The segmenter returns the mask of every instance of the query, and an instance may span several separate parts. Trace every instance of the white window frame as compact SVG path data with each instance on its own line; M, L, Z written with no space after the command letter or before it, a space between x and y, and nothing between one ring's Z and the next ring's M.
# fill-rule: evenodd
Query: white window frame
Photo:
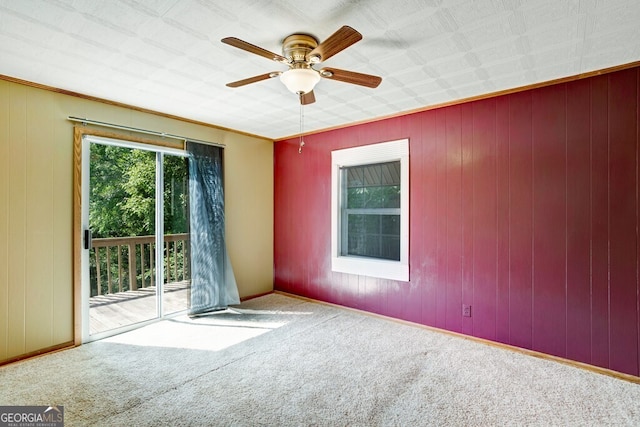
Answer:
M392 141L338 150L332 151L331 224L331 261L332 271L408 282L409 278L409 139ZM400 260L396 261L354 256L341 256L340 251L341 228L340 224L342 199L341 194L341 168L346 167L391 162L400 160L400 181L401 190L400 197Z

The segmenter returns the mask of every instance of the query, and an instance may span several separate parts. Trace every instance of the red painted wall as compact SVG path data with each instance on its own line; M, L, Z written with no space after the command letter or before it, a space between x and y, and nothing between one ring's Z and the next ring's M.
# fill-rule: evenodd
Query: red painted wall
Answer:
M634 375L640 374L639 197L640 69L634 68L619 72L308 136L302 154L298 154L298 139L275 143L275 289L572 359ZM410 139L410 283L333 273L330 266L330 174L331 150L404 138ZM472 318L462 317L461 304L472 304Z

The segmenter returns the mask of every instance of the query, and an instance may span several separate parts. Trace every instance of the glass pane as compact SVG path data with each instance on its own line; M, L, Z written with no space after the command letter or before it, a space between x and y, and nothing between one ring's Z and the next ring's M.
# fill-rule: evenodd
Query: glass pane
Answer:
M392 260L400 260L400 215L355 214L347 214L347 224L348 235L346 253L343 249L342 255L349 255L371 257Z
M188 159L184 157L173 156L165 154L163 158L164 184L164 238L165 242L164 253L164 276L163 309L164 315L188 309L190 280L189 245Z
M155 246L155 154L150 152L94 143L90 148L89 222L93 237L90 253L90 316L89 320L90 334L106 331L157 317L154 258Z
M386 235L390 235L399 236L400 234L400 219L399 215L385 215L381 217L381 233Z
M380 258L399 261L400 259L400 240L399 236L386 236L382 235L380 241L381 239L381 251Z
M400 208L400 161L343 168L343 173L345 178L346 198L345 206L349 209L374 208Z

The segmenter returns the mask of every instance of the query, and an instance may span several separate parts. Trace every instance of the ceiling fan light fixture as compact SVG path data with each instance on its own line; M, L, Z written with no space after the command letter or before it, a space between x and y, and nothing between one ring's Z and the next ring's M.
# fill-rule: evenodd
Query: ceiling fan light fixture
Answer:
M308 68L302 68L298 69L291 69L284 72L279 77L288 90L296 94L305 94L312 91L317 83L320 81L320 74L315 70Z

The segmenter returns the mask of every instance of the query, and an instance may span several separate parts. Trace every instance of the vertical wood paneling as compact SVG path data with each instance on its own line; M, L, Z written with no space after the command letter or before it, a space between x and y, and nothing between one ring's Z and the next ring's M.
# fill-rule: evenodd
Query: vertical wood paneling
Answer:
M361 310L369 310L370 308L369 302L367 299L367 277L362 276L358 276L358 289L356 307Z
M9 295L8 291L9 281L9 207L9 186L10 178L9 174L10 144L10 102L8 96L0 97L0 360L8 358ZM7 93L7 87L8 83L0 80L0 91Z
M390 280L384 280L384 287L386 294L387 307L386 312L391 317L399 319L406 320L406 311L405 302L409 303L406 297L402 295L401 290L408 294L412 292L411 286L404 286L401 288L398 282Z
M461 290L459 310L456 316L460 316L462 304L472 305L474 296L474 237L475 233L474 226L474 221L476 205L474 198L474 164L475 160L474 155L474 104L462 104L461 109L461 121L459 125L461 130L461 150L460 157L461 179L461 234L462 238L461 267ZM462 317L462 333L472 335L474 331L474 317Z
M361 296L360 287L360 282L363 278L361 276L347 275L348 277L350 291L349 296L351 302L350 306L359 309L364 309L364 300Z
M314 244L315 231L314 226L310 220L309 211L305 211L303 215L299 214L293 219L296 228L308 230L309 239L298 239L297 248L297 253L300 258L298 265L304 278L303 283L305 290L305 294L311 296L316 294L313 291L313 282L311 272L315 266L311 258L312 245ZM312 177L312 179L305 181L303 185L299 185L299 190L298 197L305 206L310 206L312 192L314 188L315 181ZM305 157L300 157L297 161L305 172L305 176L314 176L307 173L311 163L310 154L311 148L305 146L304 153Z
M409 215L413 217L420 215L423 225L424 234L411 236L412 242L421 241L421 253L409 255L419 262L422 281L418 283L418 287L422 288L422 323L431 326L436 326L438 283L438 180L437 167L438 161L436 111L419 116L422 123L422 134L423 156L421 161L410 155L410 161L412 165L412 171L421 170L422 174L422 180L418 182L410 182L411 189L411 195L419 194L418 198L424 202L422 214L413 210Z
M510 147L509 142L510 126L509 121L510 97L498 97L496 101L496 115L494 120L496 132L496 185L497 211L496 260L497 277L496 316L496 340L505 343L510 342L510 213L511 209L510 198Z
M510 266L510 343L525 348L532 348L532 265L533 255L532 250L533 228L533 177L531 92L523 92L510 97L509 128L510 160L509 164L510 236L510 252L509 256Z
M609 367L609 281L608 275L609 257L608 249L609 233L609 160L608 121L608 76L602 76L591 79L590 107L591 121L591 207L590 211L591 221L591 327L591 362L600 366Z
M287 173L284 149L291 144L282 143L274 145L274 175L280 178L274 181L274 198L280 205L277 215L274 216L274 235L278 237L278 241L274 243L274 270L278 271L279 277L279 286L281 290L289 292L289 270L286 264L289 258L288 253L291 247L284 224L286 220L286 213L292 210L292 201L286 196L287 186L286 173Z
M566 314L567 324L567 357L589 364L591 345L590 319L590 186L585 184L590 182L590 81L580 80L567 84L567 233L567 256L566 260L567 274L566 282L567 288Z
M640 368L640 248L636 228L640 228L638 167L639 109L638 68L592 78L313 135L318 164L297 164L278 147L290 145L291 141L276 142L276 186L277 190L275 229L290 228L276 235L275 287L307 296L323 286L331 286L336 301L345 305L536 350L637 375ZM410 138L410 222L410 284L359 276L328 274L327 227L329 213L318 197L306 197L299 184L310 179L306 190L323 195L322 183L329 184L330 153L333 149L403 138ZM322 242L319 252L307 253L294 236L304 235ZM472 318L462 318L462 302L472 304ZM313 211L307 222L296 222L297 217ZM309 261L314 267L299 267Z
M51 116L46 113L52 109L52 93L43 91L30 91L27 95L27 122L31 123L38 122L38 126L30 126L27 133L26 158L27 163L26 236L26 250L29 255L26 260L26 303L25 313L26 351L30 352L53 345L53 287L52 283L53 273L53 209L54 200L53 175L53 145L49 142L53 133Z
M73 299L69 294L69 284L73 283L73 269L68 267L69 257L73 252L73 241L69 239L61 239L54 236L52 253L53 263L52 289L53 293L53 344L72 342L74 338L73 331L69 326L74 324L73 312L74 314ZM69 154L69 147L65 144L52 143L49 139L48 143L52 145L53 154L52 161L54 166L53 187L53 208L51 213L53 218L53 228L56 232L56 236L73 236L73 222L69 217L69 206L73 206L72 192L59 191L63 189L73 188L73 174L68 172L73 169L73 156ZM73 131L63 122L54 122L55 130L53 134L55 141L73 141Z
M388 296L386 284L386 280L372 277L365 277L365 284L366 293L365 298L365 304L366 310L378 314L382 314L388 312Z
M9 172L9 240L11 247L8 258L8 299L10 303L8 309L8 332L7 357L13 357L25 353L25 305L26 261L27 257L25 241L26 237L27 166L27 129L26 112L27 108L26 93L26 88L20 86L12 85L9 90L10 114L9 121L9 156L6 161Z
M330 219L330 210L325 204L330 201L330 192L326 193L326 188L330 188L330 183L326 184L325 180L320 179L319 163L321 159L318 144L310 143L303 152L298 156L304 165L308 178L301 186L305 189L304 196L308 207L312 204L314 199L318 198L317 207L306 212L302 219L305 224L304 229L309 230L308 239L304 239L305 265L309 285L308 294L311 298L320 299L324 298L324 287L319 284L319 267L324 267L324 252L331 249L325 245L326 238L330 238L330 228L328 228L326 219Z
M297 144L294 143L289 146L286 158L288 169L289 180L296 180L298 185L289 185L286 190L290 192L287 197L292 200L291 208L286 217L287 222L283 225L287 228L287 238L290 243L291 248L289 255L288 265L291 273L290 280L290 286L295 289L303 285L305 294L308 287L308 280L307 282L305 255L306 239L295 238L301 234L295 230L306 230L305 226L306 210L301 210L293 203L301 203L301 206L306 206L305 185L301 185L305 178L304 169L304 158L296 158L297 152Z
M446 328L446 317L447 289L449 286L447 275L447 265L448 243L447 228L449 220L447 212L447 203L449 195L447 186L448 150L446 135L446 109L436 110L437 119L436 122L436 157L435 161L436 169L437 199L436 203L437 211L435 221L437 223L436 248L437 259L436 260L436 273L437 277L436 294L436 321L435 326L442 328Z
M462 106L458 105L445 109L447 157L446 172L446 213L447 217L446 238L447 245L446 258L446 317L445 324L447 329L457 332L462 332L462 318L461 314L462 294L462 246L463 242L462 225L462 163L463 159L461 141L461 116Z
M309 247L311 238L305 239L300 238L300 234L296 230L308 230L307 233L313 234L314 230L309 228L311 224L308 216L310 211L306 210L301 212L292 209L289 216L289 239L292 241L294 253L291 258L291 268L295 273L293 284L300 286L296 282L295 278L299 277L303 277L302 283L299 284L305 287L305 295L311 295L310 289L311 285L309 273L309 268L313 267L309 259ZM313 179L307 178L311 175L306 174L309 160L309 147L305 146L301 154L298 154L298 141L290 148L288 155L290 165L295 165L294 168L295 173L291 179L297 179L299 185L296 186L294 194L297 200L301 202L303 206L308 206L310 189L309 186L313 187ZM292 178L294 177L304 177L302 178Z
M554 87L547 87L533 92L532 112L534 163L534 224L534 248L533 319L533 349L555 355L564 356L566 352L566 88L565 84Z
M279 177L280 179L274 181L274 199L279 205L278 215L274 215L274 235L278 236L278 241L274 243L274 268L278 273L280 290L292 293L293 289L290 285L291 269L289 265L291 257L292 246L289 234L289 229L286 225L288 221L288 216L292 213L295 208L293 201L286 193L288 190L288 168L286 150L292 145L282 143L274 146L274 175Z
M422 239L409 239L409 255L410 269L415 273L408 290L396 284L394 288L395 300L403 304L402 319L418 323L422 321L422 294L424 290L420 288L419 283L427 283L422 274L424 270L421 259L426 258L425 250L426 242ZM409 192L411 190L411 182L425 182L425 175L424 160L428 145L427 141L423 142L422 121L416 119L412 116L406 116L403 133L409 137L410 162L413 157L420 160L416 163L410 164ZM416 231L415 236L425 236L426 232L424 227L428 221L425 214L427 197L418 197L410 199L410 213L409 220L411 229ZM418 215L411 215L411 212L418 212ZM419 253L424 255L421 257L416 257Z
M473 246L473 301L472 305L473 335L492 340L496 340L496 309L497 275L496 264L497 260L496 251L497 222L496 169L496 99L489 99L474 104L473 125L473 159L472 163L473 173L473 234L472 238Z
M615 213L615 221L610 217L610 308L611 312L610 335L610 356L612 369L637 375L638 340L637 323L637 300L636 285L637 279L636 232L636 203L635 194L637 182L636 171L636 108L629 106L628 95L637 93L637 80L635 68L616 73L615 78L609 79L609 96L610 204L610 212Z

